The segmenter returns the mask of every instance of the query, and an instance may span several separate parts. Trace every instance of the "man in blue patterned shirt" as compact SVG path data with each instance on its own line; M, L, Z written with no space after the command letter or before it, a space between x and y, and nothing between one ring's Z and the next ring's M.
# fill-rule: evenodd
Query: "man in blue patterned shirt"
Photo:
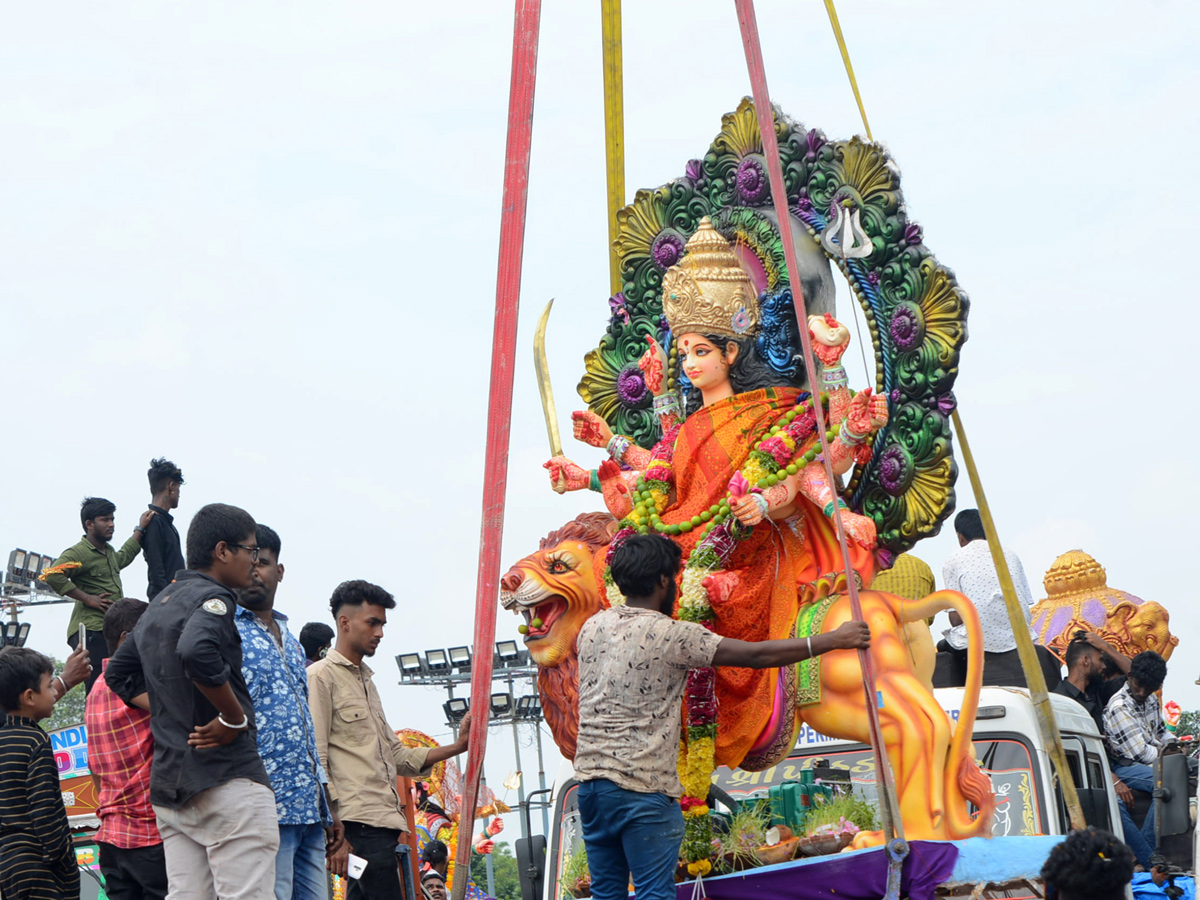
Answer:
M285 572L279 561L281 540L274 530L260 523L257 527L259 583L240 592L235 622L242 640L243 674L253 702L258 729L258 749L274 787L281 843L276 861L275 900L328 900L328 880L325 873L326 852L336 850L344 838L344 829L328 805L325 786L327 779L319 759L309 705L304 651L287 627L287 617L274 608L277 587Z

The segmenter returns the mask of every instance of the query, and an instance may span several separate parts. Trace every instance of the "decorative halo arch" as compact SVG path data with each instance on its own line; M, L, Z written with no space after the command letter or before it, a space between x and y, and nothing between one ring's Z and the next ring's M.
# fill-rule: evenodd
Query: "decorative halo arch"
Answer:
M858 137L832 142L818 129L809 129L776 110L776 128L808 315L834 311L833 264L840 269L861 309L871 338L875 370L874 390L888 398L891 421L873 437L870 461L856 467L842 494L850 506L875 520L882 555L895 556L936 531L954 508L955 465L949 416L955 405L953 387L966 330L969 299L949 270L925 246L921 227L906 216L899 170L884 146ZM648 447L659 439L650 396L637 364L650 334L671 348L661 300L662 276L682 255L684 246L705 215L734 245L759 294L763 325L758 338L760 353L782 373L795 362L799 347L793 304L753 103L747 97L730 113L702 159L689 160L683 176L657 188L637 191L633 203L617 212L618 232L613 246L620 264L623 291L610 299L610 319L598 346L585 356L585 372L577 388L584 401L614 429ZM844 258L821 241L840 209L856 212L871 249L861 258Z

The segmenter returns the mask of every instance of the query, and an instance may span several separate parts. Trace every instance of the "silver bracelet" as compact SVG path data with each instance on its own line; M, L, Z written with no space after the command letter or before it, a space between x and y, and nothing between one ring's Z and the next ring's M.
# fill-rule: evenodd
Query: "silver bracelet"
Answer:
M235 725L228 722L224 719L222 714L218 713L218 721L227 728L234 730L243 730L248 728L248 715L243 712L243 719L242 723Z
M835 389L848 385L848 378L846 370L844 366L838 364L824 369L822 373L822 386L826 388L831 388Z
M848 422L844 420L840 425L838 438L845 447L856 447L861 445L866 438L866 435L860 435L849 426Z
M52 680L57 680L62 686L64 696L69 690L69 689L64 680L60 675L55 675Z
M672 392L654 398L652 405L655 415L661 417L667 415L671 415L680 416L682 411L677 393Z
M622 435L614 434L608 443L606 448L610 458L619 463L623 461L624 454L628 449L630 445L630 440Z
M811 636L806 636L806 640L809 658L813 658L813 655L811 641Z

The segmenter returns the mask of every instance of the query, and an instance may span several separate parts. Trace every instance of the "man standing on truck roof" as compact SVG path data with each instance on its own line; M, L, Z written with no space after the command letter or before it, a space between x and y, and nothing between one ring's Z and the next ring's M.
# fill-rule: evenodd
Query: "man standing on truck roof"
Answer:
M115 533L115 504L104 498L86 497L81 504L80 518L85 534L79 542L65 550L55 561L44 581L57 593L75 601L67 632L67 642L74 651L79 645L79 627L83 626L86 648L90 656L91 672L85 682L85 691L89 692L102 670L102 663L108 656L107 644L103 634L103 617L110 605L124 596L120 571L130 565L140 553L143 535L155 514L151 509L143 512L130 537L117 550L110 543Z
M579 632L579 735L574 767L579 786L579 806L595 900L625 900L631 872L637 900L675 900L674 878L684 827L678 799L683 792L676 767L681 721L681 702L689 669L708 666L783 667L831 650L865 648L871 639L865 622L846 622L834 632L800 639L747 642L721 637L699 624L672 619L681 552L675 543L657 535L634 535L614 552L610 570L627 603L595 614Z
M1130 664L1126 683L1109 701L1103 714L1104 730L1109 745L1113 771L1125 784L1136 790L1152 793L1155 786L1153 766L1168 741L1159 701L1153 695L1161 688L1167 672L1166 661L1154 651L1145 651L1134 657ZM1155 842L1155 820L1157 801L1154 801L1147 813L1141 829L1146 844L1152 848ZM1149 858L1143 859L1136 846L1130 842L1141 864L1148 867Z
M1105 733L1103 720L1104 710L1109 700L1125 686L1130 666L1130 659L1094 632L1077 631L1068 645L1064 657L1068 670L1067 677L1053 690L1080 703L1094 720L1101 735ZM1140 864L1148 867L1153 848L1134 823L1131 813L1134 803L1134 798L1130 788L1114 771L1112 775L1114 789L1120 800L1119 806L1125 843L1132 849ZM1120 673L1117 677L1105 679L1103 675L1110 664Z
M978 510L967 508L956 515L953 525L961 548L948 558L943 568L944 589L957 591L968 597L976 607L984 637L984 650L993 653L1012 651L1016 644L1002 590ZM1031 593L1021 562L1015 554L1005 551L1005 557L1026 624L1030 622ZM949 651L965 656L967 645L966 627L957 613L949 612L952 627L944 632L945 638L936 646L939 651ZM1037 640L1031 628L1030 634Z

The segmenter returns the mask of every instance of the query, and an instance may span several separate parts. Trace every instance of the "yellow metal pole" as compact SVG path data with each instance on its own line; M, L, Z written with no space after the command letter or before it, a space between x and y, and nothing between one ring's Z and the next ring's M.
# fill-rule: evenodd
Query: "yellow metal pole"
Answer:
M992 557L1000 582L1015 639L1043 740L1059 779L1072 829L1087 828L1075 785L1068 765L1059 730L1050 705L1046 683L1012 579L957 408L952 415L962 455L979 510Z
M622 291L622 283L615 246L617 231L616 212L625 205L623 122L623 84L621 6L620 0L601 0L604 83L604 96L609 244L610 252L610 285L612 295Z
M869 124L848 51L841 28L833 0L825 0L827 11L831 24L858 107L864 126L868 140L873 140Z

